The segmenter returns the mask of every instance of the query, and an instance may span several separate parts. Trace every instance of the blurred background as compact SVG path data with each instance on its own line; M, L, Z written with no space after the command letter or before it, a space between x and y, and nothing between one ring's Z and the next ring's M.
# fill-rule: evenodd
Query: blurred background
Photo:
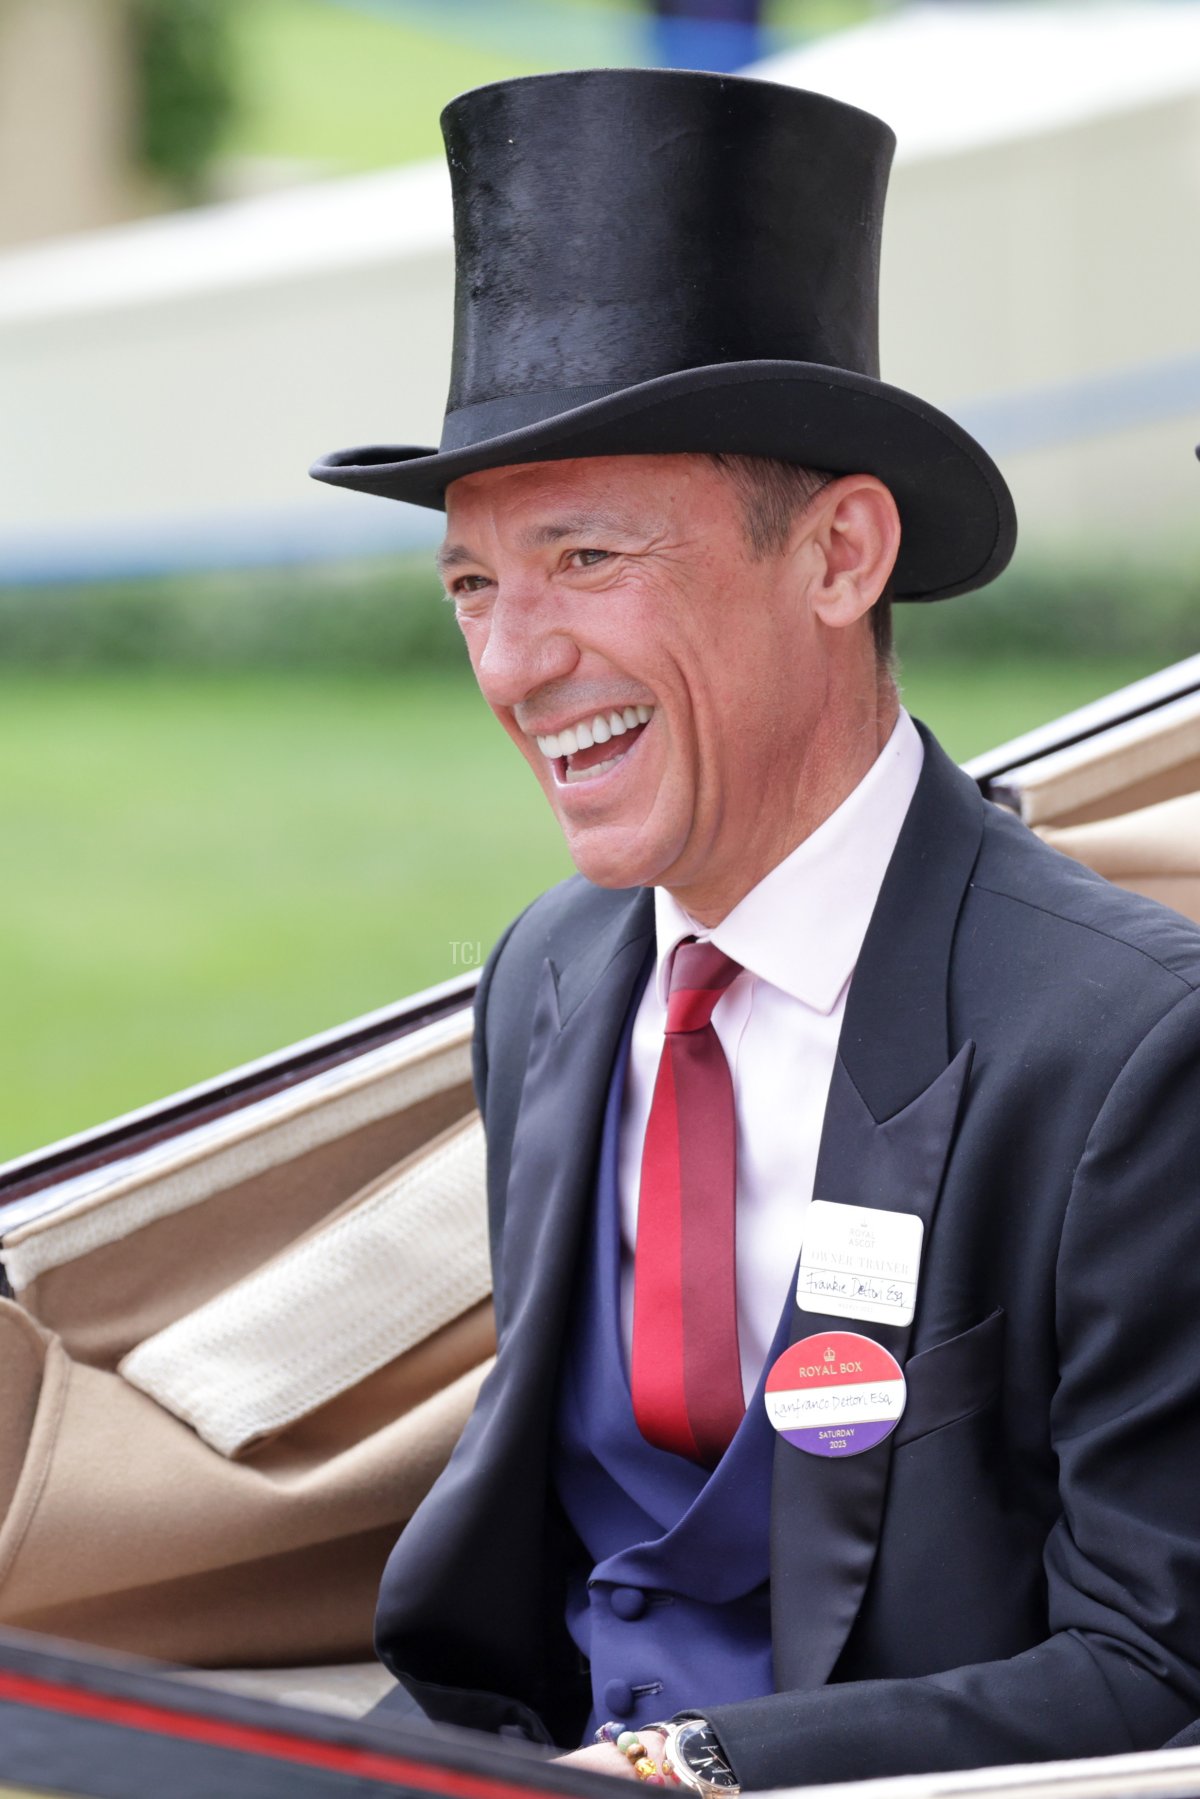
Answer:
M456 92L494 78L598 63L749 69L876 110L898 131L883 267L883 373L957 415L995 454L1015 490L1023 533L1013 567L991 590L942 607L899 609L904 698L961 758L1200 647L1200 307L1200 4L1195 0L975 0L760 0L0 0L0 988L4 998L0 1157L32 1148L475 965L509 916L568 866L534 783L477 698L430 567L440 520L417 510L316 487L305 472L317 452L371 440L437 442L451 328L452 254L437 112Z

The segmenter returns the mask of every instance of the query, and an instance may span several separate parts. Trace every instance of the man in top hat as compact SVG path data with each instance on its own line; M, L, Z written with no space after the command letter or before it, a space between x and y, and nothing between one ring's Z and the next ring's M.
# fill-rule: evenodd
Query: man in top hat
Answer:
M899 706L888 653L887 604L960 596L1003 569L1016 535L1008 490L981 447L929 405L880 381L875 340L878 245L892 135L879 120L822 97L745 79L617 69L504 82L463 96L444 113L459 256L454 360L442 446L349 450L316 466L319 479L447 510L441 566L482 692L554 807L580 874L532 904L494 950L478 989L475 1075L486 1130L499 1357L455 1455L390 1560L377 1617L380 1654L430 1717L554 1743L613 1773L718 1792L1153 1747L1200 1712L1200 1106L1200 934L1175 915L1110 888L994 809Z

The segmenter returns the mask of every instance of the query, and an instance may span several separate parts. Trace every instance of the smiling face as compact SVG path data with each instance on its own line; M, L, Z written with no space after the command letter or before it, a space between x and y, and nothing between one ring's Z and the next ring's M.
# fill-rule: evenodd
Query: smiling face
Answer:
M447 493L447 536L439 560L484 698L533 769L557 817L577 868L601 886L666 885L695 916L712 923L809 832L854 786L886 738L864 601L854 615L835 619L836 536L823 546L819 522L834 533L842 482L833 483L803 517L785 554L756 559L747 546L741 500L728 478L705 457L609 456L490 470L455 481Z

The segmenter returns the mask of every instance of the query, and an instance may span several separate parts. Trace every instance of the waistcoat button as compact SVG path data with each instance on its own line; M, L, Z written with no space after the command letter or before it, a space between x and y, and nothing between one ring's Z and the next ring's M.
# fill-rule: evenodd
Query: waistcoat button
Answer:
M627 1717L633 1711L634 1697L630 1684L620 1679L613 1679L606 1683L604 1690L604 1700L606 1708L617 1718Z
M614 1614L620 1619L626 1621L635 1621L641 1618L647 1608L647 1599L645 1593L636 1587L618 1586L613 1589L611 1596L611 1607Z

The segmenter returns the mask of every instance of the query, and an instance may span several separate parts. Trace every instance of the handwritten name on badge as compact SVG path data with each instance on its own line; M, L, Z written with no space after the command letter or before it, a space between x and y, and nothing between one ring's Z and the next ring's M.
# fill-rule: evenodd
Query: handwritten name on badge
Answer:
M803 1339L785 1349L768 1374L763 1398L772 1427L790 1444L810 1455L843 1459L874 1448L891 1434L905 1411L906 1383L900 1366L884 1347L856 1333L830 1330Z
M795 1297L800 1310L870 1322L907 1326L914 1316L924 1224L919 1216L814 1199L806 1219Z

